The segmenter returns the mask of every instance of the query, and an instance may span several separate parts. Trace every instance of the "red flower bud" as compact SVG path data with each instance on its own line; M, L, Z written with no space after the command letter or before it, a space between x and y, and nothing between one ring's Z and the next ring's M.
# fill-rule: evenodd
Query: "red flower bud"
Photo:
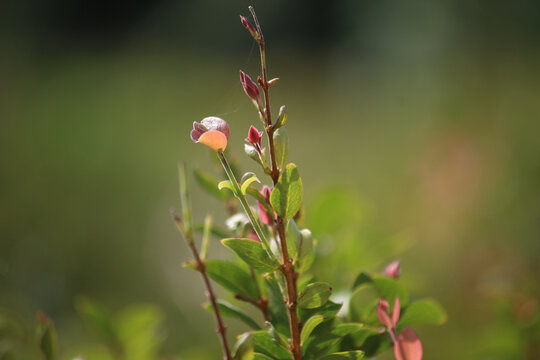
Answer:
M251 126L248 133L248 137L245 140L255 146L258 145L260 149L263 132L259 132L254 126Z
M260 104L260 95L259 90L255 82L246 74L241 70L240 71L240 80L244 89L245 93L254 101L258 104L259 102Z
M244 27L245 27L255 40L260 40L260 37L257 31L253 25L244 17L240 15L241 22Z

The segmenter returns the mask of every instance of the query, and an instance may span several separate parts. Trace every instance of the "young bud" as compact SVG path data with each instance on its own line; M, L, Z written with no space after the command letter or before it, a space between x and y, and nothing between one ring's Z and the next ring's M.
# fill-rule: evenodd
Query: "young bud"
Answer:
M244 17L240 15L241 22L242 24L255 40L258 41L260 40L260 36L254 26Z
M279 128L285 125L288 119L288 115L287 110L285 105L284 105L282 106L281 106L276 124L275 123L276 128Z
M279 81L279 78L274 78L268 81L268 85L271 85L269 86L273 85Z
M274 217L268 211L264 205L258 200L257 199L257 203L259 210L259 215L262 222L267 225L272 225L273 223ZM271 192L269 187L265 185L264 185L261 190L262 194L266 200L267 203L271 202L270 201L270 196Z
M396 279L400 277L401 271L400 264L399 260L397 260L387 265L383 271L383 275Z
M244 89L245 92L255 103L260 104L261 100L260 99L260 95L259 90L256 83L246 74L241 70L240 71L240 80Z
M387 328L391 330L394 326L393 322L389 315L389 303L385 300L381 299L378 306L377 311L377 315L379 319L379 321Z
M251 126L248 133L248 136L245 140L253 145L256 149L260 149L263 132L259 132L254 126Z

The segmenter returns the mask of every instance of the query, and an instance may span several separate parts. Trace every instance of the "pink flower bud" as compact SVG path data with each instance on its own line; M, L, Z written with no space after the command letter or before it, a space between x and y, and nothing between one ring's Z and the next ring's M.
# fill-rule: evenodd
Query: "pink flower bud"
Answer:
M259 90L255 82L246 74L241 70L240 71L240 80L244 89L245 93L254 101L257 103L261 102L260 101L260 95Z
M251 126L248 133L248 137L245 140L255 146L256 145L261 146L261 142L263 133L262 131L260 132L253 126Z
M196 143L202 143L217 152L225 150L229 135L229 126L223 119L216 117L207 117L202 120L201 123L193 122L193 129L190 134L191 139Z
M257 200L257 204L259 209L259 215L262 222L267 225L272 225L274 217L268 212L266 208L261 202ZM270 196L271 192L269 187L265 185L264 184L261 191L268 204L270 201Z
M242 24L248 31L255 40L260 40L260 37L257 31L253 25L244 17L240 15L241 22Z
M258 242L262 242L261 241L256 233L252 228L248 233L247 236L247 238Z
M399 278L401 271L399 259L387 265L383 272L384 275L395 279Z
M391 329L395 326L392 320L389 315L389 303L385 300L381 299L378 306L377 311L377 315L379 319L379 320L386 328Z

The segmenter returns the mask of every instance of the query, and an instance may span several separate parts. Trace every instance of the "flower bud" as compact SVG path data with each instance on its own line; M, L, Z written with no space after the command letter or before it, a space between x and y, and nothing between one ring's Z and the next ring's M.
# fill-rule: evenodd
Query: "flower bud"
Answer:
M383 275L396 279L400 277L401 271L400 264L399 260L397 260L387 265L383 271Z
M263 132L259 132L254 126L251 126L248 133L248 137L245 140L255 146L258 145L260 149Z
M260 95L259 90L255 82L246 74L241 70L240 71L240 80L244 89L245 93L255 102L260 105Z
M217 152L225 150L229 135L229 126L223 119L216 117L207 117L202 120L201 123L193 122L193 129L190 134L191 139L196 143L201 143L207 146Z
M262 222L267 225L272 225L274 217L270 214L264 205L258 200L257 199L257 203L259 210L259 215ZM269 187L265 185L264 184L261 191L263 196L266 200L267 203L270 203L270 196L271 192Z
M260 37L257 31L253 25L244 17L240 15L241 22L244 27L245 27L255 40L259 41L260 39Z

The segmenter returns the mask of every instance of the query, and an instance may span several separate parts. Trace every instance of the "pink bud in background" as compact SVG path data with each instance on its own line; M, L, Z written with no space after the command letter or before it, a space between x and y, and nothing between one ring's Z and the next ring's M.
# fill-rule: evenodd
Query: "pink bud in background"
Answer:
M413 328L408 327L403 330L399 335L394 343L394 353L396 360L422 360L423 354L423 349L422 344L420 340L412 329Z
M208 117L203 119L200 123L196 122L193 123L193 129L190 134L191 139L196 143L201 143L207 146L217 152L225 150L229 135L229 126L223 119L216 117Z
M248 232L247 237L247 238L258 242L262 242L261 241L254 230L252 229Z
M401 273L400 262L401 261L397 260L387 265L383 272L384 275L395 279L399 278L399 277Z
M253 25L244 17L240 15L241 22L244 27L245 27L255 40L260 40L260 37L257 31Z
M259 147L260 149L261 141L263 133L262 131L260 132L253 126L251 126L248 133L248 137L245 140L255 146L256 145L260 146Z
M240 71L240 80L244 89L245 93L254 101L257 103L261 102L260 101L260 95L258 87L256 83L245 73L241 70Z

